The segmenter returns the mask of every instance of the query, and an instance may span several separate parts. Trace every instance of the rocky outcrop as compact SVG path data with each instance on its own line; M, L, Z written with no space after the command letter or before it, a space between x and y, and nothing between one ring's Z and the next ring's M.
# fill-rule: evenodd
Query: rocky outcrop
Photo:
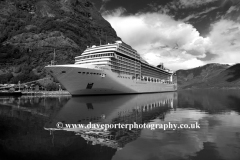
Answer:
M24 74L30 75L34 69L38 68L40 77L44 77L46 74L43 67L50 63L53 57L53 52L55 49L57 64L72 63L74 62L74 57L80 55L85 50L87 46L98 45L100 41L103 43L110 43L120 39L116 34L116 33L109 23L105 20L90 1L86 0L8 0L0 1L0 55L0 76L4 74L13 74L13 78L18 79L17 76ZM20 67L22 71L18 71Z

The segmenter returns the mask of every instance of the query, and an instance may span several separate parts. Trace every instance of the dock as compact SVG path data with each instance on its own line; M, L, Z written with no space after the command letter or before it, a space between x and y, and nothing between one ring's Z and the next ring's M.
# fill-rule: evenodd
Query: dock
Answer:
M28 91L30 92L26 91L24 91L23 90L22 95L70 95L68 96L72 95L67 91Z

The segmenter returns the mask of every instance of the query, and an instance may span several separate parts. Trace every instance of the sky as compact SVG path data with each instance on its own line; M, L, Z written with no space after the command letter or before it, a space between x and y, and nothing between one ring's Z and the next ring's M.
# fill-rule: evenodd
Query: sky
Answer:
M240 0L91 0L102 15L111 25L115 30L120 38L126 43L130 45L137 50L140 55L152 65L157 65L164 62L166 68L167 67L173 70L195 68L210 63L234 64L240 62Z

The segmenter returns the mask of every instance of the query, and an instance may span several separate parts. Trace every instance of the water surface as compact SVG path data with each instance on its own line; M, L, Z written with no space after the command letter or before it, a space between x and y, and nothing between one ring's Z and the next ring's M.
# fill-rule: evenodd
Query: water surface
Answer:
M86 159L91 160L95 159L110 160L151 160L164 159L162 160L182 159L239 160L240 158L240 90L197 90L195 91L181 91L177 93L173 92L169 93L132 95L106 96L73 97L67 96L55 97L57 96L47 97L0 97L0 151L1 149L0 159ZM118 129L98 130L68 129L58 130L56 126L58 122L66 123L83 124L95 123L102 124L130 124L135 122L139 124L165 124L169 122L180 124L191 124L197 122L200 124L200 128L192 129L179 129L175 130L169 129L165 130L161 129Z

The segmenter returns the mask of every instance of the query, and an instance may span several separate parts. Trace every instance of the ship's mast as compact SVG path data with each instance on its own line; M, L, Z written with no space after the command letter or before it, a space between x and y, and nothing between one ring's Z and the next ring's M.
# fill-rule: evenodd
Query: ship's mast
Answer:
M56 54L55 53L55 48L54 51L53 60L51 61L51 65L55 65L55 58Z
M101 38L99 36L100 45L101 47Z

